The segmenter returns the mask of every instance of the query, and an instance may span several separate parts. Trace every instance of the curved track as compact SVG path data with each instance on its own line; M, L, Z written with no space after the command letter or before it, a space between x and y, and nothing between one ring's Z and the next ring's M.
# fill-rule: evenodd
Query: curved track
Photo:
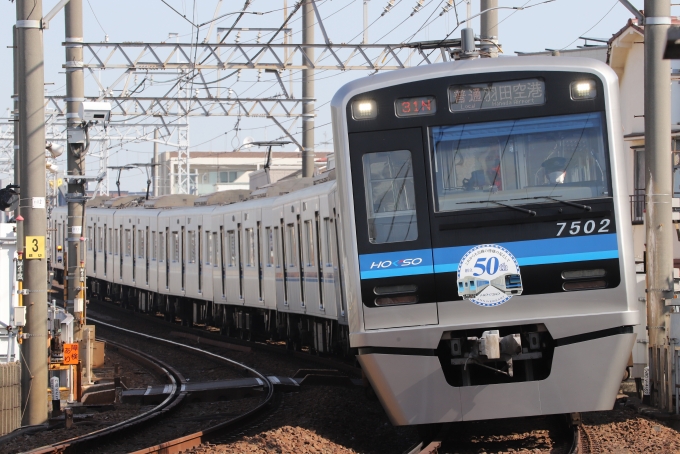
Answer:
M31 454L64 453L76 452L113 434L130 429L159 416L176 407L183 399L186 394L181 391L181 385L184 381L183 376L173 368L165 363L149 355L142 352L111 341L106 341L120 350L125 350L129 356L133 357L138 362L155 370L165 376L171 387L168 397L158 405L148 411L114 425L81 436L55 443L28 451Z
M106 339L107 343L121 350L125 350L127 355L132 357L137 362L157 371L160 375L164 375L171 387L167 398L153 409L109 427L77 437L48 445L27 452L31 454L67 453L80 452L95 445L94 443L105 443L105 439L114 434L118 434L138 428L141 424L166 413L179 405L186 395L181 386L185 381L183 375L171 366L143 352ZM250 419L261 412L271 401L274 394L274 388L268 378L256 370L250 367L225 357L194 347L153 336L118 327L90 317L90 321L108 328L139 336L149 340L183 348L231 365L250 372L263 382L267 389L267 394L260 404L247 412L201 431L137 451L139 453L162 453L167 454L179 452L199 445L218 432L222 432Z
M272 400L274 393L274 386L267 377L251 367L214 353L184 344L118 327L89 317L89 320L97 324L155 341L193 351L200 354L235 366L251 373L261 380L267 388L267 394L260 404L247 412L201 431L181 437L150 447L135 451L136 454L149 453L161 453L168 454L177 453L197 446L216 434L222 432L248 420L262 412Z

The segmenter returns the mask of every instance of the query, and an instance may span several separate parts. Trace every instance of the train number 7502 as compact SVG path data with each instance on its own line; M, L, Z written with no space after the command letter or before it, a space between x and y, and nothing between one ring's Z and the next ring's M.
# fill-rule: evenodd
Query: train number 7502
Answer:
M576 235L580 233L581 231L586 234L590 234L595 232L597 228L597 233L608 233L611 221L608 219L603 219L599 221L599 229L595 222L597 221L591 219L587 221L572 221L567 229L568 223L566 222L558 222L556 225L560 227L556 236L560 237L566 228L567 230L565 234Z

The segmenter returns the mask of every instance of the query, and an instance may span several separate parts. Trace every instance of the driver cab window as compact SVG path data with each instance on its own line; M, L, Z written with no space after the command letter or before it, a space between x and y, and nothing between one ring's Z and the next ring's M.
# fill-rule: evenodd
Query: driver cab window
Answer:
M410 241L417 240L417 225L411 151L405 150L386 152L368 153L363 156L363 165L369 236L369 241L374 244Z

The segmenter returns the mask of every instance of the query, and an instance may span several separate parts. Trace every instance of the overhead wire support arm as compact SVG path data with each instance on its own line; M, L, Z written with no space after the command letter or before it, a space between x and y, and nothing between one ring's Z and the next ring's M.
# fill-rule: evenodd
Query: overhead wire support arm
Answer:
M419 54L417 49L422 43L376 44L345 44L323 43L308 44L296 43L222 43L217 44L173 43L83 43L84 61L83 67L91 70L100 69L120 69L138 71L155 70L229 70L264 69L291 70L306 69L329 70L392 70L418 66L429 62L424 58L413 58ZM442 48L449 50L457 40L427 41L428 48ZM206 53L205 59L195 64L189 55L197 50ZM303 57L307 49L319 51L319 56L312 60ZM399 58L393 62L383 63L386 54ZM334 61L323 63L324 56L330 54L334 55ZM176 55L181 56L184 61L176 62ZM219 47L221 58L216 52ZM434 62L441 61L438 57Z

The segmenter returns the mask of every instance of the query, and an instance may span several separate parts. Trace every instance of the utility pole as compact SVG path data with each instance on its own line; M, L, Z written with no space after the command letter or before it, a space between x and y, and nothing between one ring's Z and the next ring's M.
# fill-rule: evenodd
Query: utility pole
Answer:
M13 117L14 123L14 184L19 187L19 191L21 195L21 163L20 140L20 134L19 111L20 106L19 99L19 87L20 61L18 51L18 31L16 25L13 28L13 35L14 93L14 101L13 105L14 109ZM24 247L23 238L23 222L17 222L17 251L23 251ZM21 214L18 206L13 216L16 218Z
M42 0L16 0L18 47L17 51L19 64L17 73L19 104L21 195L20 200L21 214L24 218L24 235L34 237L25 252L33 254L39 253L41 237L43 246L43 258L25 259L23 288L28 292L24 298L26 309L26 323L24 331L28 336L22 343L22 425L34 425L46 423L48 414L47 402L48 372L47 326L47 261L44 255L44 242L46 231L45 181L46 163L45 155L44 74L43 34L41 27L42 11Z
M314 109L314 101L303 101L303 117L302 121L303 125L302 150L302 177L312 177L314 170ZM314 31L315 17L313 0L304 0L302 15L303 39L303 44L314 44ZM302 99L314 98L314 69L302 69ZM306 58L303 54L303 64L309 64L314 61L314 48L303 48Z
M71 0L65 7L66 76L67 126L67 176L72 175L85 176L85 134L79 112L81 104L84 99L83 54L82 46L83 38L83 21L82 0ZM80 238L86 236L83 230L84 203L73 199L74 196L85 196L85 179L70 179L68 183L68 198L67 262L68 305L72 304L75 321L73 330L74 340L79 341L83 339L84 311L84 298L81 293L81 286L79 268L84 261L84 248L79 246Z
M480 24L481 28L480 33L482 55L494 58L498 56L498 0L481 0L480 12L484 13L480 16Z
M159 138L159 132L157 128L154 131L153 157L153 163L154 165L152 170L153 174L153 196L156 197L159 195L158 191L159 187L158 180L159 171L158 170L159 158L158 154L159 150L159 146L158 142Z
M673 354L667 340L665 299L673 298L672 191L671 175L672 163L671 146L670 61L662 59L670 20L670 0L644 0L644 18L644 100L646 207L647 280L647 319L649 343L649 356L650 378L653 384L653 404L664 410L669 410L673 393L669 392L671 372L669 365Z

